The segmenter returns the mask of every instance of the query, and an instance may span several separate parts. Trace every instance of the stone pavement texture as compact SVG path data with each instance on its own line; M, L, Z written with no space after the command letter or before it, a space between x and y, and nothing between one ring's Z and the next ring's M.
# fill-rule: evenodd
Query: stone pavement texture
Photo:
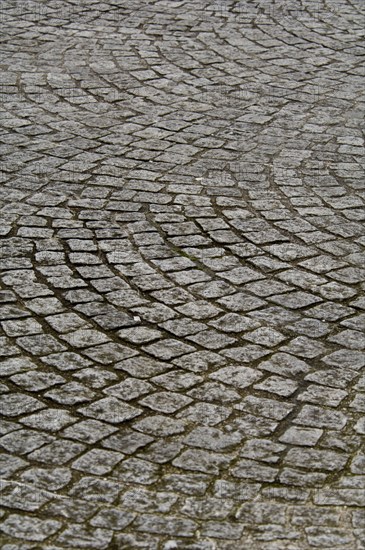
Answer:
M1 243L1 435L2 549L7 550L57 549L236 550L365 549L364 482L365 387L364 366L365 289L363 142L362 132L364 25L360 0L252 1L208 0L32 1L4 0L1 5Z

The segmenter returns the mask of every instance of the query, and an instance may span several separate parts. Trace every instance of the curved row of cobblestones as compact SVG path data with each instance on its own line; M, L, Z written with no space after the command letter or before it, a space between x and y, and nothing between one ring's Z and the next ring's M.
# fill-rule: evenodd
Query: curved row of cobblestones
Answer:
M360 3L345 0L262 2L224 0L83 2L5 0L0 8L2 25L0 78L1 226L1 397L1 524L4 550L80 548L171 550L306 550L312 548L359 550L365 548L363 437L365 433L364 279L363 86L364 21Z

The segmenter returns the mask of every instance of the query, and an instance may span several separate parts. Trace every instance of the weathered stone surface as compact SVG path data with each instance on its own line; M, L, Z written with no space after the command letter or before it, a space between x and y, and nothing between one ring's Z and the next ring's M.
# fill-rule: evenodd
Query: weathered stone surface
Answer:
M53 550L75 548L170 550L309 550L313 548L365 549L363 437L365 433L364 279L364 141L360 123L363 94L363 5L347 0L324 2L188 2L184 1L82 2L5 2L1 2L0 101L0 168L0 413L2 532L3 550Z

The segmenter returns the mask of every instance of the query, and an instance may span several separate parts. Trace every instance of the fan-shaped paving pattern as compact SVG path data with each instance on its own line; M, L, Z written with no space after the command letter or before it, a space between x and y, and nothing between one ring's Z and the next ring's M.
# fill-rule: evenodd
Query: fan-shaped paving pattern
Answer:
M5 1L2 5L1 132L2 287L1 294L2 414L2 524L4 548L234 549L301 550L312 548L360 549L364 547L363 494L364 376L364 251L363 135L360 128L364 21L359 2L140 1L130 3Z

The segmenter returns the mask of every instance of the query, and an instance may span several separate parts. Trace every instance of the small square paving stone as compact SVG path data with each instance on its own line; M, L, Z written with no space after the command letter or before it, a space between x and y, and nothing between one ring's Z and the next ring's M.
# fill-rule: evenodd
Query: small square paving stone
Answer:
M71 468L95 475L103 475L113 470L114 467L124 458L123 454L112 451L97 449L92 449L72 463Z
M152 385L145 381L141 380L137 378L128 378L122 382L109 387L102 392L104 393L116 397L125 401L127 401L135 399L153 391L155 389Z
M330 428L336 430L342 430L347 423L347 417L342 412L326 409L322 407L309 405L305 405L294 420L296 424L318 428Z
M90 521L91 525L95 527L100 527L113 530L120 531L124 529L128 525L135 519L136 515L134 514L118 508L107 508L109 509L102 510Z
M0 410L2 415L9 416L17 416L22 414L34 412L40 409L45 408L45 405L39 400L22 393L14 393L10 395L0 395Z
M173 460L172 464L177 467L180 468L208 474L213 474L218 475L221 468L227 468L232 459L232 457L228 455L204 450L194 449L184 451L180 456L179 456Z
M151 382L158 385L163 387L168 390L173 391L179 391L188 389L203 381L203 377L192 374L188 372L182 372L178 370L174 370L164 374L162 374L151 378Z
M35 414L29 415L25 417L21 420L21 423L32 428L40 429L53 432L57 432L66 426L74 423L77 421L77 417L66 411L62 409L47 409Z
M258 271L245 267L238 267L228 271L220 273L220 277L226 279L231 283L240 285L248 282L264 278L264 276Z
M242 347L233 347L232 349L222 350L221 353L225 356L237 362L251 363L251 362L264 356L269 354L271 352L266 349L260 346L253 344L249 344Z
M93 363L91 361L73 352L64 352L62 353L51 354L46 357L42 357L42 362L48 365L53 366L62 371L75 370L91 365Z
M234 387L239 389L243 389L249 386L261 378L262 378L262 373L258 372L253 369L249 367L231 366L222 368L210 375L210 378L217 380L229 385L233 385Z
M248 412L257 415L277 420L281 420L288 416L290 412L294 409L294 405L280 401L254 396L246 396L239 404L235 405L236 409Z
M4 331L7 335L11 337L16 337L40 333L44 332L42 326L36 321L32 319L26 319L24 320L14 320L2 321L1 325Z
M147 514L143 514L137 518L135 526L138 531L161 535L171 535L179 537L193 537L197 528L197 524L191 520L174 516L170 516L162 517L157 515Z
M280 396L287 397L291 395L296 391L298 387L297 383L290 379L274 375L269 377L259 384L255 384L254 389L260 390L276 394Z
M277 295L270 296L269 300L282 306L286 308L295 309L300 309L321 301L322 299L312 294L299 291L297 292L293 292Z
M191 317L195 319L203 319L210 318L215 316L222 311L221 308L215 306L209 302L203 300L199 300L195 302L189 302L184 305L176 307L176 310L186 316Z
M165 492L157 492L138 487L136 487L126 492L121 498L121 504L126 507L144 513L164 513L169 512L172 506L174 505L178 498L176 494Z
M28 391L40 391L65 382L65 379L61 376L56 374L44 372L38 372L35 370L30 370L24 373L14 375L10 379L14 384Z
M83 354L98 362L106 365L112 363L131 357L138 355L138 352L125 346L119 344L113 343L108 343L93 347L83 351Z
M365 364L365 353L360 351L345 349L347 350L339 350L325 356L322 360L325 364L340 368L348 368L352 369L356 371L360 370Z
M281 352L287 352L291 354L310 359L314 358L322 354L326 351L326 347L322 344L316 340L310 339L304 336L299 336L291 341L288 345L281 348Z
M90 419L79 422L70 427L66 428L62 433L65 438L74 439L82 442L91 444L104 438L114 432L118 429L116 427L105 424L97 420Z
M21 337L17 339L17 344L28 352L34 355L47 355L56 352L60 352L66 350L66 347L55 339L52 335L40 334L37 335Z
M182 395L178 393L170 392L157 392L152 395L139 400L139 405L150 408L155 411L160 412L167 414L169 413L173 413L191 403L192 399L186 396Z
M347 348L358 350L363 350L365 347L365 342L364 333L360 331L347 329L341 332L334 336L329 337L328 340L329 342L333 342Z
M12 514L0 525L5 534L16 538L38 542L43 541L61 529L63 523L53 520L43 520L28 516Z
M64 545L67 547L72 547L103 550L108 548L113 536L113 530L97 528L94 529L86 528L78 524L71 524L59 535L55 542L58 544Z
M190 352L196 351L194 347L190 345L183 343L178 340L174 339L165 339L153 344L141 348L146 352L162 360L168 360Z
M269 347L273 347L279 344L284 341L287 337L275 330L270 328L265 327L261 327L251 332L245 333L243 337L244 339L255 343L264 345Z
M236 339L221 333L213 329L205 330L194 335L188 337L188 339L206 348L215 350L224 348L236 342Z
M209 325L219 330L226 332L241 332L249 330L254 329L260 326L258 322L248 317L243 316L235 313L230 313L223 316L216 320L210 322Z
M118 336L123 340L136 344L140 344L152 341L158 339L162 337L162 333L158 330L153 329L144 327L135 327L131 328L126 328L118 331Z
M333 389L313 384L310 384L304 392L297 396L298 401L304 401L314 403L316 403L320 405L336 407L345 399L349 392L339 389Z
M177 366L183 369L197 373L208 371L210 367L217 366L225 364L228 361L220 355L214 352L204 350L204 351L195 352L173 360L172 363Z
M1 364L1 376L7 376L34 369L36 366L36 364L26 357L12 357L14 358L5 359Z
M126 404L114 397L106 397L95 402L90 405L78 409L81 414L99 420L103 420L113 424L118 424L142 414L142 410Z
M241 459L243 460L238 461L231 471L233 476L235 477L247 479L252 479L259 482L270 482L274 481L279 471L269 466L264 466L256 461L245 459Z
M247 312L258 308L265 305L265 301L258 298L252 296L243 292L240 292L226 297L220 298L217 302L224 307L232 311L237 312Z
M308 542L311 547L320 548L345 548L353 544L354 540L350 532L345 529L330 527L313 526L304 528L308 538Z
M60 465L65 464L70 460L80 454L85 450L85 446L65 439L60 439L42 447L42 448L32 452L28 457L31 460L43 463L57 466Z
M139 431L158 437L165 437L171 435L178 434L184 432L186 428L186 422L183 420L176 420L166 416L158 415L150 415L149 417L136 422L133 424L133 428Z
M20 480L25 483L32 485L38 489L43 489L46 491L55 491L61 489L69 483L72 477L71 472L69 468L51 468L53 469L33 467L27 470L20 475Z
M34 430L22 429L10 433L0 438L0 444L8 451L15 454L20 454L20 455L29 453L47 443L50 443L54 438L46 434L40 433Z
M198 427L193 429L183 441L186 445L214 451L223 451L239 444L242 440L242 435L238 433L231 433L210 427Z
M279 436L279 441L293 445L308 446L315 446L318 441L323 434L323 430L316 428L308 428L291 426L280 438Z
M126 428L122 430L120 428L117 433L107 438L102 442L102 446L106 448L122 452L125 454L133 454L136 450L146 446L154 440L154 438L144 434Z
M86 501L93 501L112 504L111 503L116 499L122 488L120 484L115 479L109 478L85 476L75 483L69 492L69 496Z
M85 402L90 401L95 397L95 392L91 390L86 386L77 382L72 381L62 385L61 387L46 392L44 396L62 405L73 405Z
M317 450L315 449L291 448L285 458L285 462L290 465L312 470L323 470L332 471L341 470L345 465L349 457L345 454L341 454L333 451Z
M204 426L215 426L226 420L232 413L231 409L225 406L208 403L204 402L205 403L197 403L189 406L176 416L179 419L192 422Z
M96 389L102 388L114 382L119 378L117 374L106 369L100 368L97 369L90 367L78 371L72 374L73 377L80 381L84 383L89 387Z
M45 319L50 326L59 333L70 332L79 329L79 328L87 325L86 321L76 314L72 312L70 313L63 313L46 317Z
M128 458L121 463L116 469L113 474L113 476L119 479L124 483L135 483L145 485L150 485L156 483L158 480L159 467L148 461L132 457L134 458Z
M78 329L80 330L73 331L69 334L59 336L73 347L80 348L89 347L106 342L110 340L106 335L99 331L92 329Z
M125 371L133 377L146 379L159 374L171 368L171 365L168 363L163 363L147 357L137 356L125 360L115 364L114 367L116 369Z

